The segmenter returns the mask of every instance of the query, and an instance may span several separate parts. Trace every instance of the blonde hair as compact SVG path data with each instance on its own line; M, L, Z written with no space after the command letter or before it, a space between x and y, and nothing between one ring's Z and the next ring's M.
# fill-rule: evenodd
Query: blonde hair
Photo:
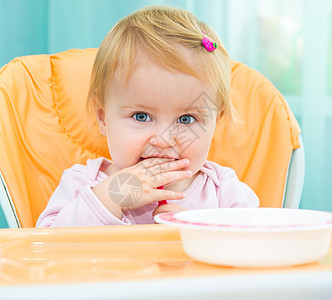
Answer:
M92 108L94 101L98 98L99 105L104 108L104 96L106 83L112 78L119 67L126 72L126 83L133 72L137 58L140 53L145 53L157 63L168 69L186 73L209 83L217 92L215 103L220 113L227 116L233 121L233 108L229 98L230 80L230 59L219 37L209 25L200 21L191 13L182 9L162 6L153 6L143 8L125 17L114 26L105 37L98 50L93 66L88 97L88 106ZM217 49L210 53L202 45L203 33L214 42L218 44ZM183 46L193 51L195 62L188 62L181 53L179 46Z

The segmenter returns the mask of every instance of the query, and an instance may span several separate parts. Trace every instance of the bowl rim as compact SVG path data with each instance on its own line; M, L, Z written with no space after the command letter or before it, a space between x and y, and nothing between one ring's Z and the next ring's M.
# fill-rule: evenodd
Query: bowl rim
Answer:
M226 208L204 209L195 210L196 211L217 210L242 210L246 210L250 211L259 209L260 211L267 210L265 211L280 210L289 211L293 212L306 213L321 214L331 218L328 221L321 222L302 224L273 225L248 225L226 224L218 224L198 222L194 222L181 219L181 215L192 212L193 210L190 210L172 213L162 213L153 217L156 223L168 225L183 228L199 229L219 231L237 231L268 232L303 231L328 229L332 228L332 213L330 212L315 210L300 209L286 208L263 208Z

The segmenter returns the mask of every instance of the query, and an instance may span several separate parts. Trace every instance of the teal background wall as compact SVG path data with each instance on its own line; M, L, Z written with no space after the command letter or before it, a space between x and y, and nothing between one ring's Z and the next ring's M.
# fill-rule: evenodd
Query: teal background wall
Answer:
M332 211L332 50L332 1L326 0L192 0L166 1L144 1L124 0L120 1L102 0L0 0L0 67L17 56L60 52L72 48L98 47L107 32L122 17L143 6L155 4L165 4L184 8L196 14L200 19L209 23L219 34L229 52L232 59L239 60L258 70L271 80L285 96L301 126L306 155L306 169L305 184L301 204L302 208ZM6 222L0 209L0 227L6 227Z

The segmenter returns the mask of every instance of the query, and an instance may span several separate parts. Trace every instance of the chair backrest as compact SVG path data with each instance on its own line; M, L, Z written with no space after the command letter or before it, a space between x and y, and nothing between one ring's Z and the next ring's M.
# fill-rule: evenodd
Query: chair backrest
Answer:
M34 227L40 214L44 209L52 193L58 184L63 171L76 163L86 164L87 159L102 156L109 158L106 141L100 134L96 125L90 123L85 107L92 65L97 49L75 49L52 55L39 55L16 58L0 70L0 169L6 188L12 199L12 205L21 227ZM228 129L222 121L218 125L212 143L208 158L222 165L231 167L236 170L239 178L250 186L260 198L261 206L281 207L288 167L293 149L300 147L298 139L300 129L286 102L273 85L262 75L239 62L232 62L231 98L237 110L239 123L238 128Z

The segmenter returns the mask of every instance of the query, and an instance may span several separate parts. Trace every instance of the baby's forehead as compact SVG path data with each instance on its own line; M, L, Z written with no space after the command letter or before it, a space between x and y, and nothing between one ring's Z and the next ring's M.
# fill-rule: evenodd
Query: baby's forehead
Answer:
M178 54L171 56L161 50L159 56L155 56L149 53L149 49L146 49L141 46L138 46L135 51L129 51L129 53L119 53L117 59L115 71L112 75L120 78L122 84L127 83L129 79L137 69L139 67L155 65L171 71L190 74L202 80L206 79L204 68L201 67L199 61L199 55L193 50L178 44L173 44L174 50ZM171 60L175 57L179 57L181 60ZM112 69L115 65L111 65Z
M135 79L136 82L143 73L154 71L154 75L158 75L158 72L163 73L161 72L167 71L171 75L178 78L185 77L190 75L200 81L207 86L211 85L206 76L200 76L196 74L200 73L202 75L203 72L198 68L196 62L197 58L193 58L194 56L190 50L183 47L183 55L189 63L194 70L194 74L187 72L187 70L180 67L176 68L170 63L168 63L162 60L158 60L153 58L143 51L139 51L135 57L128 62L124 57L120 58L117 64L115 71L109 79L107 84L111 84L119 86L122 88L128 87L128 84L132 84Z
M216 107L216 91L210 83L201 79L196 76L181 71L152 58L146 52L142 51L136 55L134 62L129 66L122 58L111 78L110 77L106 85L105 95L107 100L107 95L118 95L117 99L126 102L138 103L147 102L158 99L157 104L161 102L167 103L169 98L178 100L174 105L184 106L183 107L198 110L197 106L200 102L200 107ZM189 57L192 55L192 51L187 49L183 52Z
M200 95L209 96L210 98L214 98L215 90L211 84L196 77L173 69L168 69L151 61L146 60L138 63L132 71L129 78L126 77L126 70L120 68L108 82L109 88L120 93L126 93L139 99L142 94L145 97L161 95L159 96L182 96L179 100L180 102L189 97L191 101L195 101L197 102Z

